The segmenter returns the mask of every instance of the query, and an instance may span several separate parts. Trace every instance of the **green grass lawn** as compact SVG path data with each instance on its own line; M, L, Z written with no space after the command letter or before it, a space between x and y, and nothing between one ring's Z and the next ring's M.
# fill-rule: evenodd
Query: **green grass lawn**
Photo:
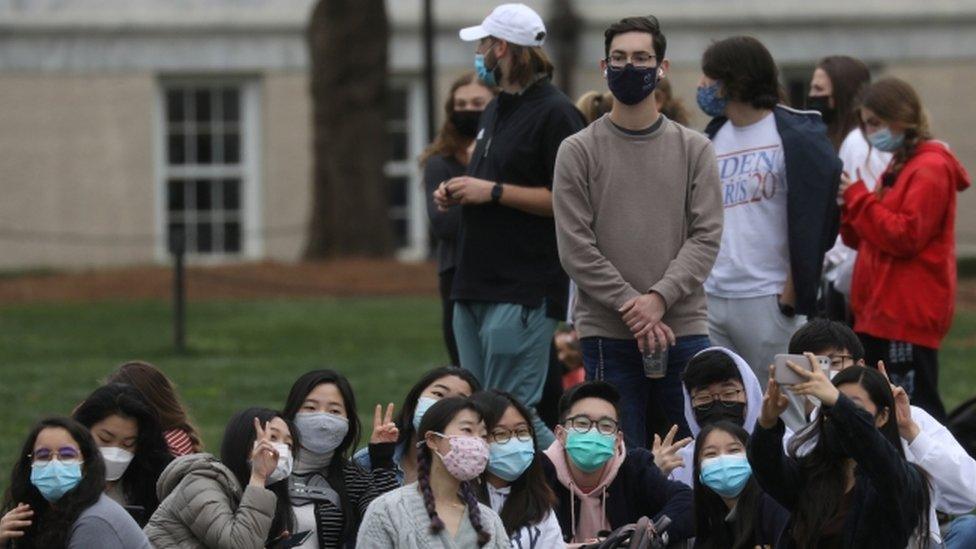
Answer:
M371 298L367 299L321 299L190 303L188 314L188 354L179 355L172 353L169 306L162 302L138 302L59 305L41 304L0 308L0 486L5 486L9 468L28 428L37 419L48 414L68 414L116 364L128 359L144 359L161 366L176 383L210 449L217 450L225 421L236 411L253 404L280 408L294 379L310 368L334 367L349 377L357 395L360 414L368 423L375 402L399 402L422 370L446 363L439 327L440 308L436 298ZM947 405L952 407L976 392L976 312L958 313L952 333L943 348L941 385Z

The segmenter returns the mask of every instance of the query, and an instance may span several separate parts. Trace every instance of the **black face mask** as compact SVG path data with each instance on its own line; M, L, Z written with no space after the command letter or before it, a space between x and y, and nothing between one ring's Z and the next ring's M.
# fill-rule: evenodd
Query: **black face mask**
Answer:
M741 427L745 424L745 403L738 402L732 403L713 402L710 407L706 409L702 407L694 407L693 411L700 428L702 428L709 424L715 423L722 420L731 422Z
M829 106L829 96L812 96L807 97L806 106L808 110L814 110L820 113L825 124L830 125L834 120L836 112L835 108Z
M449 118L451 122L460 135L469 138L474 138L477 134L481 113L481 111L454 111Z

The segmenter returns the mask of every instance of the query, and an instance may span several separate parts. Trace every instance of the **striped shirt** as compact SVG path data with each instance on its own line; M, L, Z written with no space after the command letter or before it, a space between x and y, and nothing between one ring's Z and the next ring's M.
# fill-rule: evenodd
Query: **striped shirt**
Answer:
M343 539L344 516L341 507L329 501L317 500L314 504L314 513L317 538L321 549L339 548L355 540L359 524L369 505L379 495L400 487L392 460L393 444L370 444L374 454L381 453L383 457L374 462L381 464L368 472L351 461L346 461L343 466L343 487L348 503L353 507L356 524L354 525L350 539Z
M180 429L172 429L164 433L164 437L170 453L175 457L179 457L193 453L193 446L192 441L187 433Z

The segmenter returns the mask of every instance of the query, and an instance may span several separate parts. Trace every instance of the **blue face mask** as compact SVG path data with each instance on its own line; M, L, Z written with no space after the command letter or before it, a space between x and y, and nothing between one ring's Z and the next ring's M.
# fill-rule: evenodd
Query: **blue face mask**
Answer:
M421 396L417 402L412 420L412 422L415 432L419 431L419 427L422 419L425 414L438 400L430 397Z
M702 460L701 465L700 480L704 485L723 497L731 499L736 497L741 493L751 476L751 467L746 456L742 454L725 454L717 457Z
M617 438L613 435L607 435L600 433L596 428L592 428L583 434L570 429L567 437L566 450L572 462L582 471L588 473L593 472L604 466L614 454Z
M720 83L716 82L708 86L699 87L697 90L697 102L702 111L709 116L714 117L723 115L727 104L727 99L724 97L719 97L718 94L720 87Z
M488 69L485 62L485 55L479 53L475 55L474 66L478 79L488 87L496 87L498 84L495 74L497 67L497 62L495 68L491 69Z
M886 127L867 136L868 140L873 147L884 152L893 152L901 148L904 142L904 134L892 134L890 128Z
M505 443L491 443L489 461L487 471L508 482L513 482L523 474L531 464L535 455L535 449L533 440L523 441L513 438Z
M636 105L649 96L654 90L657 83L657 67L639 68L629 63L622 68L615 68L608 66L606 72L608 87L615 98L622 103L628 105Z
M48 502L56 502L68 492L76 487L80 482L82 475L80 462L72 462L64 463L57 459L44 463L33 463L30 478L31 482Z

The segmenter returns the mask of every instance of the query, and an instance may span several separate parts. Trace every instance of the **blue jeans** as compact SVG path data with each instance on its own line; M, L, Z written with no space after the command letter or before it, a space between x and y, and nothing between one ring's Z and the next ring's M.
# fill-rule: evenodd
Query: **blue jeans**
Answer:
M668 365L665 377L658 379L649 379L643 373L643 358L634 339L625 340L599 337L588 337L580 340L587 380L604 380L615 386L621 394L620 411L621 426L628 448L650 448L646 432L648 398L654 398L661 406L670 424L679 425L678 438L691 436L684 414L684 398L681 377L688 361L697 353L710 346L708 335L677 337L677 344L668 350Z
M965 515L954 519L950 524L943 541L945 549L971 549L976 547L976 516L970 515Z

